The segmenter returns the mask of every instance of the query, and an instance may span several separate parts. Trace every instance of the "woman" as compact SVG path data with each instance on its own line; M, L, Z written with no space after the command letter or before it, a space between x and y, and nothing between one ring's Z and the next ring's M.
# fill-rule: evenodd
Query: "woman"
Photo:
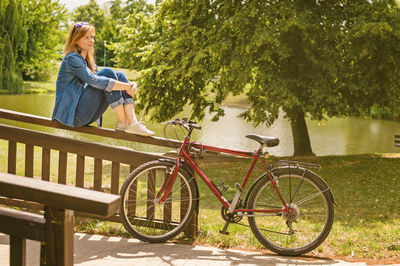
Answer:
M120 71L115 71L109 68L103 68L99 72L93 58L93 51L95 30L93 26L85 22L80 22L75 24L70 28L64 49L64 57L58 75L56 86L56 96L52 119L69 126L76 127L88 125L95 121L101 121L101 116L110 105L117 117L116 130L123 131L144 136L150 136L155 135L153 131L147 129L141 122L137 120L134 110L133 97L137 89L136 84L129 81L124 73Z

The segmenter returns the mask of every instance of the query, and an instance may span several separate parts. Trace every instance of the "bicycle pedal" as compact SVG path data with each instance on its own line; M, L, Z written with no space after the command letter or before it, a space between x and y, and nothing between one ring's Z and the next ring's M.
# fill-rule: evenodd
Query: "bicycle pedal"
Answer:
M219 232L220 234L229 235L229 232L227 232L227 229L230 223L228 222L226 222L222 230L219 230Z
M230 233L226 231L220 230L219 231L220 234L229 235Z

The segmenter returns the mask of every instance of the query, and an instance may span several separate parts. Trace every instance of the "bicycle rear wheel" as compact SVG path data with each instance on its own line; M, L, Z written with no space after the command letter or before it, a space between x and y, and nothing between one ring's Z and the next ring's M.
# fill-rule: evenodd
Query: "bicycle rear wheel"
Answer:
M249 222L251 229L258 240L267 248L279 254L293 256L303 254L312 250L319 246L327 237L331 229L334 217L334 212L332 195L315 174L300 168L278 168L271 171L276 178L277 187L288 206L292 208L292 213L286 212L281 212L277 214L268 214L257 212L250 213ZM282 202L268 177L264 176L255 186L249 197L248 206L249 209L285 209Z
M122 202L121 201L120 214L124 227L134 236L143 241L157 243L166 241L174 237L184 230L191 220L195 206L196 189L194 177L180 170L176 177L174 184L166 200L162 204L155 202L156 195L163 185L165 180L169 178L171 172L174 165L173 163L158 161L153 161L140 166L132 172L122 186L120 194Z

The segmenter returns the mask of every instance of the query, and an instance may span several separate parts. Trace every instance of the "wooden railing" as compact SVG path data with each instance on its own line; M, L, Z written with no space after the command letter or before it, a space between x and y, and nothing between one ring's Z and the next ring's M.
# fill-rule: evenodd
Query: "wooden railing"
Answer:
M14 199L18 199L36 202L44 205L44 215L36 214L19 210L0 207L0 232L10 235L10 266L26 265L26 239L36 240L41 242L41 248L40 265L73 265L74 241L73 233L74 211L78 211L103 216L110 216L118 211L120 203L120 196L68 186L50 182L8 174L0 173L0 196Z
M17 143L21 143L25 146L24 167L24 176L33 178L35 170L34 159L36 149L41 147L41 167L40 176L42 180L50 181L50 166L55 162L51 162L51 151L58 151L58 167L57 182L61 184L67 184L67 179L71 181L71 176L67 176L67 171L71 166L75 168L74 185L78 187L84 187L85 181L85 176L88 167L85 167L86 158L94 158L93 175L93 183L88 187L98 191L104 191L103 181L105 177L103 170L103 164L105 160L111 162L111 182L109 192L113 194L118 194L120 186L120 177L121 165L128 165L130 172L142 163L161 158L167 158L158 154L137 151L122 147L118 147L70 138L58 136L51 134L8 125L0 124L0 139L8 140L7 172L11 174L16 174L18 158L17 153ZM90 134L99 136L143 143L161 146L170 147L171 143L179 146L180 142L157 137L146 137L130 134L109 129L91 126L87 126L75 128L65 126L48 118L2 109L0 109L0 118L43 126ZM32 203L20 202L3 198L0 198L0 204L2 204L41 209L41 207ZM191 224L185 233L191 235L196 235L197 231L197 212L193 218ZM117 214L107 218L103 217L94 217L98 219L105 219L117 222L121 221ZM67 159L72 157L67 154L73 154L77 159L70 162Z

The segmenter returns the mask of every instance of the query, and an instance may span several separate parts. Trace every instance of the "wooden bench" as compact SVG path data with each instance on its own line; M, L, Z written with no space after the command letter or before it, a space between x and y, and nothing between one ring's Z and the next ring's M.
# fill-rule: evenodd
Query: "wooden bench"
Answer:
M24 211L12 209L4 207L0 207L0 232L10 235L10 265L25 265L26 261L26 239L36 240L41 242L40 265L73 265L74 235L73 225L74 221L74 211L107 217L117 212L120 204L120 196L106 193L49 182L31 178L17 176L12 174L0 173L0 196L15 199L19 199L39 203L44 205L44 215L36 214Z
M4 109L0 109L0 118L20 123L27 123L46 130L51 128L67 130L66 134L57 135L25 128L21 126L13 126L0 123L0 139L8 142L5 154L7 154L6 160L7 172L11 174L23 175L27 177L38 177L46 181L55 181L61 184L73 184L77 187L83 187L118 195L123 177L127 177L127 169L131 172L138 166L146 162L167 157L159 154L134 150L128 148L82 140L78 138L70 138L65 136L72 132L87 134L96 136L165 147L178 146L182 143L178 141L156 137L145 137L100 127L88 126L74 128L63 125L48 118ZM0 204L31 209L41 209L37 204L0 197ZM198 207L189 225L184 232L187 236L196 236L198 232ZM95 215L89 215L89 217L101 220L106 220L114 222L121 222L121 218L117 215L106 217ZM51 169L56 165L57 173L51 174ZM76 212L75 216L87 216L80 212ZM22 173L21 167L25 169ZM41 162L35 165L37 161ZM125 174L121 175L123 170Z

